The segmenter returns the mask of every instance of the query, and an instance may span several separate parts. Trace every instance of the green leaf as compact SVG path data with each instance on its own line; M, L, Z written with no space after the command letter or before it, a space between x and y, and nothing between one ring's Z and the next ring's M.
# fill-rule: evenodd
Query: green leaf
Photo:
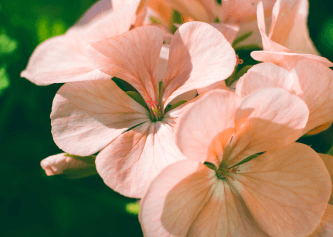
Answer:
M39 43L40 43L49 38L49 18L46 16L40 16L36 23L37 25L37 36Z
M66 32L66 26L64 22L60 19L58 19L53 23L52 32L50 36L51 37L63 34Z
M126 204L125 209L127 213L134 215L138 215L140 210L139 202L133 202L135 203L130 203Z
M3 30L0 35L0 55L5 54L9 54L13 53L16 49L18 44L17 45L17 41L14 40L9 37L8 36Z
M148 109L147 105L145 101L141 95L141 94L138 93L133 91L127 91L126 94L128 95L137 102L143 106L143 107Z
M251 30L250 32L248 32L240 36L235 39L232 45L233 48L243 41L250 37L253 33Z
M0 95L2 95L5 90L9 87L10 83L8 76L6 72L6 70L5 66L4 66L0 68Z
M187 100L182 100L178 102L173 105L171 105L171 106L166 108L165 113L166 113L174 109L187 102Z
M333 147L326 153L333 156Z

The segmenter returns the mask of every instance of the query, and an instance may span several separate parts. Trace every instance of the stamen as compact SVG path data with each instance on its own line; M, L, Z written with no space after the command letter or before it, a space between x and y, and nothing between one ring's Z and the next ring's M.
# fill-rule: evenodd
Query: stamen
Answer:
M158 104L155 100L154 102L150 96L149 95L149 100L145 102L148 104L148 105L151 110L154 105L158 105Z
M238 55L236 55L236 65L241 64L243 64L243 59L240 59Z
M151 117L152 121L159 121L162 117L161 108L155 100L154 102L150 96L149 95L149 100L147 101L146 102L149 108L149 110Z

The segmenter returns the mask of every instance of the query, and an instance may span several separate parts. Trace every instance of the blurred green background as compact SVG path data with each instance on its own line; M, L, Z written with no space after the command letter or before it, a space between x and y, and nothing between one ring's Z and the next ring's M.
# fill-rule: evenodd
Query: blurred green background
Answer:
M29 58L36 46L47 38L64 33L96 0L52 0L47 1L43 0L2 0L0 4L0 142L1 146L0 173L0 237L21 236L25 237L32 236L36 237L71 236L143 236L136 213L135 206L127 206L136 201L122 196L114 192L105 185L99 176L95 176L77 180L70 180L60 177L47 177L39 164L42 159L61 152L53 142L49 116L54 95L61 85L52 85L44 87L39 87L20 77L20 72L25 68ZM327 0L310 0L309 26L311 38L322 55L333 62L333 19L332 2ZM332 139L333 128L313 137L302 138L301 141L309 144L319 152L327 152L332 145Z

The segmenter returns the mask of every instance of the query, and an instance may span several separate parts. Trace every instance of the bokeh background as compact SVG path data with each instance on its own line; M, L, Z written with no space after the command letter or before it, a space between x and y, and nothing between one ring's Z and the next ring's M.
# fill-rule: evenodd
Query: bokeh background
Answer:
M39 164L43 158L62 152L54 143L51 135L50 116L53 97L61 85L54 85L39 87L20 77L20 72L25 68L29 58L35 47L47 38L62 34L96 1L92 0L1 0L0 5L0 237L6 237L19 236L23 237L84 236L142 236L142 232L138 221L136 200L123 197L107 187L99 176L95 176L76 180L66 179L60 176L52 177L47 177ZM329 0L310 0L309 28L311 37L319 52L333 62L333 3ZM316 151L324 153L328 152L332 146L333 136L333 127L327 131L315 136L300 139L300 141L311 145Z

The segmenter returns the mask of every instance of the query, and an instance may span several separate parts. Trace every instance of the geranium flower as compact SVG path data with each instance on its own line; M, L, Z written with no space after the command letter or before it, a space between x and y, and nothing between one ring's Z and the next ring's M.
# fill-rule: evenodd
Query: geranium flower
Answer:
M91 63L87 54L87 49L88 44L83 38L93 26L102 24L106 21L117 21L117 26L112 29L108 29L107 37L113 37L128 31L132 26L141 26L144 19L143 15L146 9L141 1L135 0L130 1L130 3L126 5L119 0L113 1L113 5L114 11L111 10L110 0L104 0L99 2L89 9L85 15L72 27L63 35L54 37L43 42L37 47L30 58L26 69L22 71L21 76L26 78L37 85L48 85L54 83L60 83L76 81L95 80L102 79L109 80L110 76L98 70ZM102 32L93 32L87 40L98 40L103 37ZM94 39L91 35L95 35Z
M290 72L284 69L271 63L263 63L253 66L244 76L240 78L236 86L236 93L243 97L260 88L271 87L278 87L283 88L297 95L304 100L308 107L310 112L309 119L303 133L305 133L322 125L333 122L333 71L321 63L310 59L302 59Z
M274 63L289 70L295 66L300 59L308 58L320 62L329 67L333 67L333 63L327 59L313 54L318 54L315 49L308 34L307 25L308 0L298 0L294 1L286 0L278 0L275 4L273 9L272 20L269 37L267 36L265 23L263 6L262 2L259 3L257 9L257 18L259 30L262 37L263 51L255 51L251 52L251 56L258 61L269 62Z
M188 159L174 163L166 168L155 178L141 202L140 222L145 236L274 236L306 236L314 232L324 214L332 187L328 173L322 161L316 152L304 144L293 143L301 134L307 120L309 112L305 103L299 98L280 88L259 89L243 99L233 92L217 90L205 94L184 112L178 124L176 134L177 144L182 152Z
M186 0L164 0L174 9L178 10L183 16L183 20L186 22L195 20L209 23L220 30L225 36L230 43L232 43L238 32L240 36L252 31L252 35L247 39L243 41L248 44L261 44L261 39L260 34L257 29L256 20L256 7L259 1L260 0L249 1L237 0L229 1L221 0L223 1L209 0L196 0L192 1ZM264 0L266 13L270 15L274 4L276 0Z
M119 36L91 43L90 56L97 68L110 77L117 77L126 81L135 87L142 97L141 102L139 94L135 94L136 100L134 100L124 92L111 80L100 80L68 83L61 87L54 99L51 117L52 123L52 132L54 140L61 149L71 154L82 156L87 156L102 150L97 156L96 161L97 171L108 186L124 195L134 197L142 197L143 193L150 182L165 166L183 158L174 144L173 134L178 115L182 107L172 110L167 105L178 96L194 89L204 87L228 77L234 69L236 62L235 52L230 45L219 31L207 24L198 22L191 22L181 26L171 41L168 65L163 80L159 84L158 75L158 64L160 52L164 38L163 33L156 26L145 26L136 28Z

